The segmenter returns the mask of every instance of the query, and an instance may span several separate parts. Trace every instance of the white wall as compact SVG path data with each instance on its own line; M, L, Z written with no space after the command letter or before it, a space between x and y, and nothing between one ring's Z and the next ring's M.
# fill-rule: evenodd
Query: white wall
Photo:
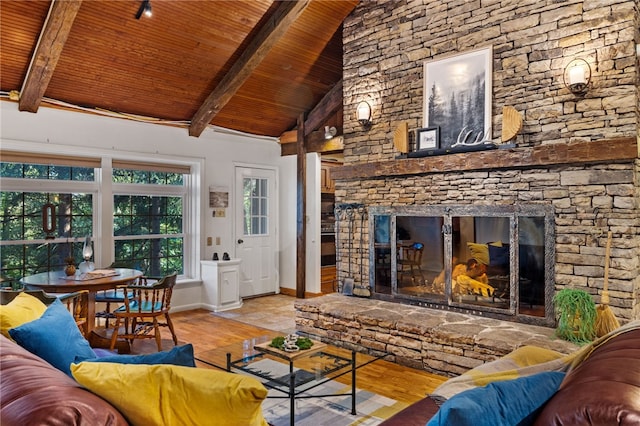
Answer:
M296 289L296 246L297 242L296 231L296 202L297 160L296 156L281 157L279 164L280 179L279 192L279 206L280 220L279 231L280 241L279 252L280 288Z
M307 178L307 182L315 182L307 185L306 204L306 219L307 223L306 234L306 278L305 283L307 292L319 294L321 290L320 276L321 272L321 224L320 222L321 216L320 212L321 208L321 194L320 181L321 165L320 156L316 153L307 154L307 169L306 174Z
M281 277L286 285L295 284L295 156L280 157L280 147L276 140L249 136L223 133L209 128L198 138L188 136L187 129L49 108L42 106L36 114L18 111L16 102L0 101L0 144L4 147L19 148L26 151L35 150L42 152L88 152L104 153L110 151L121 153L129 152L139 158L142 154L146 159L198 160L205 166L200 190L202 197L200 228L199 259L211 259L213 252L234 254L232 193L234 186L234 163L271 166L280 168L280 208L279 245L283 253L280 257ZM230 205L224 218L213 218L208 203L208 190L210 186L224 186L230 189ZM192 308L198 304L199 291L192 286L183 285L175 292L173 304L176 308ZM206 246L206 236L213 237L214 246ZM220 237L221 245L215 247L215 237ZM293 272L293 281L289 282L289 272ZM293 259L288 255L293 247Z
M295 155L282 157L279 163L280 169L280 281L280 287L295 290L296 288L296 259L297 255L296 248L297 240L296 227L297 213L296 208L297 186L297 159ZM307 292L320 293L321 289L320 277L320 156L315 153L309 153L306 158L307 168L306 172L307 178L307 224L306 275L305 286Z

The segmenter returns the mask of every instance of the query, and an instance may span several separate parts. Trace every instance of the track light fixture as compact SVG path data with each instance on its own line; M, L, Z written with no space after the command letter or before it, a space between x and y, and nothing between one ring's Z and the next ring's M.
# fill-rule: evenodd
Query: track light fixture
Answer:
M333 138L337 133L337 131L336 127L331 126L325 126L324 129L324 136L325 140L329 140Z
M147 17L151 17L152 15L152 8L150 2L150 0L143 0L137 13L136 14L136 19L140 19L143 14Z

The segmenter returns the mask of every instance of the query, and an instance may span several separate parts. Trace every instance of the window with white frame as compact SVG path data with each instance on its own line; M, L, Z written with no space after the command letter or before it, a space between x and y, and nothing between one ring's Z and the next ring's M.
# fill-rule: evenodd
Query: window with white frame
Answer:
M244 215L243 231L245 236L267 235L268 231L268 179L260 178L243 178L243 193Z
M184 171L178 168L142 165L124 165L128 168L121 168L119 162L114 161L113 170L113 234L115 249L115 261L120 264L130 264L152 276L161 276L173 273L184 274L184 242L185 236L183 219L187 192L184 183Z
M114 160L102 158L78 158L2 151L0 162L0 222L0 274L4 285L18 286L19 279L26 275L63 268L69 257L77 263L81 261L82 240L87 236L94 238L95 262L98 267L108 266L112 261L129 264L150 274L161 275L176 272L183 276L194 276L197 263L193 259L195 243L187 235L197 235L197 231L189 228L194 226L197 205L192 198L198 195L191 186L192 179L190 166L130 162ZM107 234L101 231L104 222L113 230ZM53 212L53 218L45 218L45 212Z

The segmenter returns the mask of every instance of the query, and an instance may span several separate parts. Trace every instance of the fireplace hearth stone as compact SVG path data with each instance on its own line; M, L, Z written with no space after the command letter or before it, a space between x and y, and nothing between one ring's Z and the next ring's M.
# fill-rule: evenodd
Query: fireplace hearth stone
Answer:
M575 344L555 338L553 328L524 324L484 317L481 312L473 312L473 315L371 299L351 297L336 293L309 299L300 299L295 302L297 330L331 344L367 353L389 353L387 360L415 368L450 377L458 375L483 363L497 359L522 346L531 345L545 348L568 354L579 348Z

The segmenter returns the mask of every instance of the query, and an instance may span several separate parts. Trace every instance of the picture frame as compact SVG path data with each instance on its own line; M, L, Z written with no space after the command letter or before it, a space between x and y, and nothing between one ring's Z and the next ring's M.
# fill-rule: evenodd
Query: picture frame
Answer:
M440 132L439 126L434 126L436 127L423 128L416 130L416 151L427 150L434 150L439 148L439 144Z
M460 137L472 140L490 138L492 90L492 66L493 50L491 46L455 55L440 59L424 62L424 83L423 128L439 127L440 149L447 149L460 142Z
M224 208L228 207L229 203L229 192L227 187L209 186L209 208L218 208L222 207Z

